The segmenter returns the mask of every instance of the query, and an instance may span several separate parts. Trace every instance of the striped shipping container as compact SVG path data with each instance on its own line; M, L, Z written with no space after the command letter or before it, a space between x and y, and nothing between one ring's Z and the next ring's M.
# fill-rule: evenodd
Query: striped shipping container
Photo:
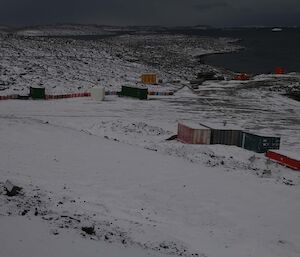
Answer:
M211 132L212 131L208 128L200 125L194 125L192 124L186 125L182 123L178 123L178 128L177 139L182 142L184 143L191 144L210 144Z
M87 97L91 96L91 94L87 92L83 93L73 93L57 95L47 95L46 94L45 99L49 100L54 99L63 99L74 98L83 97Z
M211 144L212 144L233 145L241 147L242 143L242 131L240 130L230 130L216 129L212 129L211 132Z
M20 97L18 95L14 94L15 95L1 96L0 95L0 100L10 100L17 99Z

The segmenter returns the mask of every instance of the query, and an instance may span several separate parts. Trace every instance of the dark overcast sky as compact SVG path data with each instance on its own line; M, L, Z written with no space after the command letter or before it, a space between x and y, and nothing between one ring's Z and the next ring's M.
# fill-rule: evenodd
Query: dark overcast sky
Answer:
M289 26L300 25L300 0L84 0L0 0L0 24L15 25L19 26L26 25L48 24L57 23L88 23L122 25L189 25L204 24L216 26Z

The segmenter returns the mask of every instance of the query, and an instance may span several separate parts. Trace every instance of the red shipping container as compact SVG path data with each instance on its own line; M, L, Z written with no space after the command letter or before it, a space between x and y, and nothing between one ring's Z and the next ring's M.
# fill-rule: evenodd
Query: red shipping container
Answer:
M283 67L276 67L275 70L275 74L280 75L284 74L285 72Z
M234 80L236 80L245 81L250 79L250 75L244 73L242 74L235 75Z
M266 157L270 158L270 159L275 161L283 165L295 170L299 170L300 172L300 156L296 156L295 154L286 152L280 151L269 150L266 154Z
M209 128L199 125L193 125L195 124L189 125L185 125L181 123L178 123L178 128L177 139L182 142L184 143L191 144L210 144L211 131Z

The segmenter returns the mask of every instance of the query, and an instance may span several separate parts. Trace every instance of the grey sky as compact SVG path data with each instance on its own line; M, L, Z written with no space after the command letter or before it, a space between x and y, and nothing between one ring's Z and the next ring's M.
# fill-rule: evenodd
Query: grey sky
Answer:
M0 0L1 5L0 12L0 24L17 25L29 25L59 23L90 23L120 25L189 25L204 24L216 26L250 26L255 25L270 26L289 25L287 26L300 25L300 0L199 0L83 0Z

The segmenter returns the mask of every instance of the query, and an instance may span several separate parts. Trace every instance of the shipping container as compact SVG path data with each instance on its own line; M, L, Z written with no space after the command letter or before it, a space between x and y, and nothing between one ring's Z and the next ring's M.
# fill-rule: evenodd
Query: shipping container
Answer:
M45 88L35 87L37 88L31 87L30 88L30 92L29 96L33 99L45 99Z
M216 129L212 129L211 132L211 144L233 145L240 147L242 146L242 136L243 132L240 130L232 130Z
M282 67L276 67L275 70L275 74L280 75L284 74L285 72L284 68Z
M241 147L245 149L259 153L264 153L268 151L273 149L276 150L280 148L280 137L276 137L262 136L249 133L243 131L242 136L242 143Z
M99 101L103 101L105 97L105 91L104 87L94 87L90 89L91 98L94 100Z
M157 78L156 74L143 74L141 77L141 82L145 84L157 84Z
M239 74L234 76L234 80L245 81L250 80L250 75L243 73L244 74Z
M148 94L148 89L146 88L142 88L126 86L122 86L122 91L120 92L120 96L126 96L140 99L141 100L147 100Z
M211 132L212 131L208 128L200 125L188 123L189 124L178 123L178 129L177 136L178 140L184 143L191 144L210 144Z
M300 171L300 155L284 151L281 151L272 150L268 151L267 150L266 156L272 160L277 162L292 169Z

